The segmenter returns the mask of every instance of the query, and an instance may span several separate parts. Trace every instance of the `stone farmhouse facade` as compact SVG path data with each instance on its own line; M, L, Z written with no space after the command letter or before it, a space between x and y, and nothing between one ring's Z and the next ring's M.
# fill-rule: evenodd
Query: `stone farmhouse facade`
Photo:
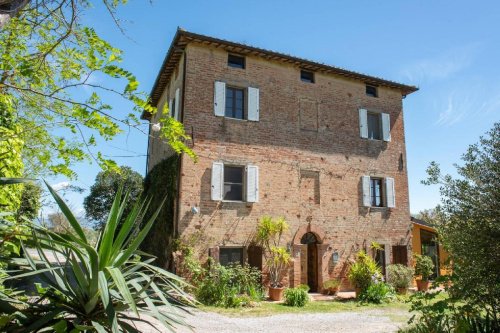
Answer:
M308 284L312 291L320 290L323 282L332 278L345 279L349 262L360 248L369 251L382 266L392 263L407 263L411 247L411 231L402 100L418 88L271 51L184 31L178 30L160 70L151 93L152 102L161 109L168 104L171 116L182 122L191 139L188 143L198 157L197 163L187 155L180 155L175 212L172 223L175 237L185 238L191 235L199 235L196 245L200 257L212 256L223 264L234 262L247 263L262 268L262 250L252 243L256 227L261 216L285 217L291 227L284 240L294 259L288 277L288 285ZM175 153L151 131L148 149L148 170ZM159 112L156 116L142 115L154 125L161 116ZM379 244L386 250L372 250L373 241Z

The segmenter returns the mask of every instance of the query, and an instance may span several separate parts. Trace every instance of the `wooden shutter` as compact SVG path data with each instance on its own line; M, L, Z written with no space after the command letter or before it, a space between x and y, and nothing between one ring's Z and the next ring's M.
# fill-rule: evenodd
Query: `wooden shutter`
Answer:
M395 198L394 179L389 177L388 177L386 178L385 179L385 185L386 199L386 203L387 207L394 208L395 206Z
M168 105L169 108L168 113L169 116L172 117L174 116L172 112L173 110L172 111L173 102L172 104L173 100L171 99L170 98Z
M383 140L387 142L391 141L390 124L390 115L386 113L382 113L381 115L382 123L382 130Z
M254 246L249 246L247 250L248 262L249 266L252 267L262 270L262 262L263 256L262 247L253 245Z
M259 171L257 166L249 165L246 168L246 178L247 182L246 191L246 201L249 202L258 202L259 196L259 191L258 187L259 181Z
M393 258L392 263L395 264L401 264L406 266L408 265L407 246L403 245L395 245L397 246L392 246L392 252Z
M213 258L216 263L220 262L219 261L219 247L212 247L208 249L208 253L209 257Z
M259 90L258 88L248 87L248 120L251 121L259 121Z
M362 176L362 188L363 202L363 206L368 207L372 206L371 205L371 201L370 184L370 177L368 176Z
M218 162L214 162L212 166L211 185L211 199L216 201L220 201L222 200L223 190L223 167L224 169L223 163Z
M180 118L179 102L180 100L180 90L178 87L175 92L175 111L174 117L178 122Z
M226 84L223 82L217 81L215 82L214 91L214 112L216 116L224 116L225 114Z
M368 131L367 114L367 110L365 109L359 109L359 118L360 134L361 138L368 138Z

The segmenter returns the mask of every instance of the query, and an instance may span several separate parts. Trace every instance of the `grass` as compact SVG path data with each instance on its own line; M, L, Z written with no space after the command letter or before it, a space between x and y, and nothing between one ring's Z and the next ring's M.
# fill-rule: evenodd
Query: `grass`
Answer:
M316 301L310 302L301 308L287 306L281 303L266 302L262 302L254 307L234 308L221 308L209 306L199 306L202 311L217 313L232 317L249 317L268 316L280 314L301 313L323 313L346 312L360 312L372 310L381 310L385 313L391 313L395 312L399 313L409 311L409 305L403 302L403 298L399 300L390 303L376 304L361 304L355 300L337 301Z

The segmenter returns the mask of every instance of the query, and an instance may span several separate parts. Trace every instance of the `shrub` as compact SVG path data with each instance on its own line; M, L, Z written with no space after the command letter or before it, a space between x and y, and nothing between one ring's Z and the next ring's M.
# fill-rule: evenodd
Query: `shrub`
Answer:
M332 280L328 280L323 283L323 288L324 292L330 294L334 294L338 289L340 285L340 280L336 279L330 279Z
M309 287L307 286L301 285L295 288L287 288L284 293L284 300L285 300L284 304L288 306L298 307L302 307L306 305L309 300L309 296L308 293Z
M360 298L361 301L364 302L379 304L391 298L394 294L393 290L390 286L383 282L379 282L375 283L371 283L367 289L361 293Z
M196 295L197 299L203 304L229 308L230 307L236 307L248 305L253 301L259 301L263 299L263 293L262 286L260 282L261 277L261 273L258 269L247 266L235 265L231 265L226 267L219 264L213 264L211 269L207 270L197 286Z
M382 275L379 268L373 259L362 250L356 254L356 260L350 267L348 274L348 278L351 283L357 288L361 289L361 292L364 292L375 280L379 280Z
M427 281L434 271L434 264L431 258L431 257L423 255L415 254L414 253L415 260L416 258L415 269L415 275L420 276L423 281Z
M414 274L414 270L407 266L399 264L393 265L387 265L387 283L393 287L393 288L398 289L402 288L407 289L410 285L412 278Z

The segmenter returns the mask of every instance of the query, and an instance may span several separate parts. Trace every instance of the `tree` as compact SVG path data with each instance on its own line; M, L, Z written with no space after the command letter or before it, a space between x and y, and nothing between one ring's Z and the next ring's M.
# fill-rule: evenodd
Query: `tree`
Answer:
M23 175L62 174L72 178L77 176L70 167L75 161L95 161L104 169L115 168L116 164L96 150L98 136L108 141L126 129L139 131L147 135L147 130L142 129L137 116L142 110L153 114L157 111L138 89L138 82L133 74L121 67L122 52L99 37L95 30L82 24L80 16L94 5L105 6L116 23L116 8L128 0L102 0L98 2L86 0L41 0L31 1L4 25L0 34L0 177L19 177ZM167 116L162 123L160 137L171 145L175 151L195 155L183 142L188 138L181 124ZM130 102L130 112L119 112L106 102L114 94ZM19 203L20 193L12 191L0 194L0 204L12 201L14 209Z
M96 221L96 228L101 229L105 224L114 199L119 187L123 186L125 192L129 193L124 215L128 215L132 206L139 198L143 188L143 177L129 167L121 166L118 171L114 170L100 171L96 177L94 185L91 186L89 195L84 200L84 207L87 218Z
M41 201L42 189L37 183L29 182L24 184L22 193L20 206L17 211L16 218L18 220L22 217L26 218L29 220L35 219L38 215L39 210L41 206Z
M427 170L429 177L423 184L440 184L441 204L436 210L436 218L437 228L445 247L448 251L453 261L453 284L450 289L451 294L463 300L469 305L486 312L496 325L495 327L500 327L500 123L496 123L493 128L485 137L481 137L479 144L471 145L462 157L463 165L455 165L459 177L455 178L449 175L442 175L438 164L433 161Z

